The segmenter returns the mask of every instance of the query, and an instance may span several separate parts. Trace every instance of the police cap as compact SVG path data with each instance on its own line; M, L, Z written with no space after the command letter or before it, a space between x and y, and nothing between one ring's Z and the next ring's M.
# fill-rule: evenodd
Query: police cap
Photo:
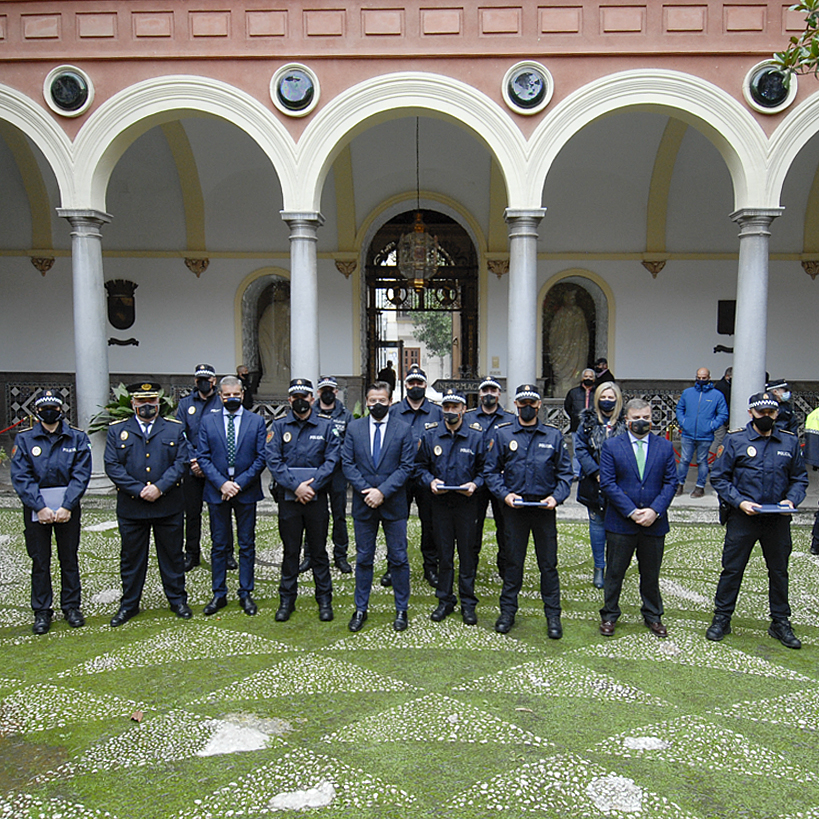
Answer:
M427 377L425 372L417 364L413 364L409 369L405 377L405 382L409 382L411 380L421 381L426 384L427 382Z
M291 380L288 390L288 395L301 394L313 394L313 384L309 379L297 378Z
M756 409L760 410L765 408L778 409L779 405L778 401L766 391L761 393L757 393L749 397L749 409Z
M338 389L338 383L336 378L332 376L320 376L319 381L317 387L320 390L327 387L334 389Z
M61 408L63 404L63 399L56 390L50 389L43 389L37 396L34 403L35 410L48 406Z
M195 369L194 376L198 378L207 378L216 377L216 372L213 366L209 364L197 364Z
M529 399L534 400L541 400L541 396L535 384L523 384L517 387L514 399L516 401Z
M449 388L444 392L441 404L450 403L461 403L465 405L467 404L465 396L453 388Z
M134 398L155 398L159 397L162 385L156 382L143 381L131 384L126 387L127 392Z
M766 390L782 389L785 390L789 389L788 382L784 379L773 379L768 381L766 385Z
M497 390L502 390L502 386L494 377L490 376L486 376L479 385L479 390L489 387L493 387L499 389Z

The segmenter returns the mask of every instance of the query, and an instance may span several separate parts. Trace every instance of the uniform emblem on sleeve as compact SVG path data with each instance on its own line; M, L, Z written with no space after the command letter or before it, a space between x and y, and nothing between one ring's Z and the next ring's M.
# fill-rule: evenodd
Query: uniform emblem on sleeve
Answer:
M509 444L509 450L515 452L518 448L518 443L516 440L512 440Z
M188 414L192 415L196 413L196 407L192 405L193 406L190 406L188 410Z
M274 435L275 434L273 430L270 430L267 434L266 438L266 442L268 443L273 439Z
M748 445L746 452L749 457L755 457L757 453L757 449L752 445Z
M32 448L31 453L34 456L38 456L40 455L42 451L40 447L36 446Z
M442 449L440 445L436 445L433 451L436 456L440 456L442 453Z
M494 445L494 439L490 439L487 444L487 451L491 451Z
M124 430L120 433L120 437L122 441L128 440L129 434L127 430Z
M724 445L720 444L717 450L716 455L717 458L721 457L724 451Z
M286 443L291 442L289 441L293 438L290 432L289 431L284 433L283 437L283 441Z
M12 457L15 455L18 448L16 444L12 447L12 449L11 453Z

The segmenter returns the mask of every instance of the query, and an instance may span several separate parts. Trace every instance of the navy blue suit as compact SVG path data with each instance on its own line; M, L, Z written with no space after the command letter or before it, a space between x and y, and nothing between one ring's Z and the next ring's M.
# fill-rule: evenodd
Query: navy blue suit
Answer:
M355 605L357 610L366 611L372 584L376 535L380 521L383 526L387 545L388 561L393 583L396 611L407 611L409 597L409 564L407 556L407 536L408 500L406 485L413 475L416 446L411 428L392 413L384 431L380 457L377 464L373 461L370 442L369 417L354 420L348 427L342 449L342 466L345 477L353 489L352 512L357 549ZM378 488L384 496L384 502L375 509L367 506L361 493L366 488Z
M640 575L641 612L647 623L659 621L664 611L659 586L659 575L664 549L664 538L669 530L667 510L675 495L677 483L675 459L672 444L664 438L650 434L642 440L648 442L643 478L641 480L630 434L624 434L605 440L600 457L600 489L607 498L605 525L607 538L606 571L604 582L605 603L601 613L602 620L615 622L620 615L619 600L623 579L636 549ZM634 511L651 507L657 514L657 519L648 527L641 526L629 517Z
M209 508L212 545L212 590L215 597L227 596L226 573L227 554L232 542L232 514L236 519L239 554L239 598L247 597L254 589L255 567L255 545L256 503L263 498L260 476L265 466L264 455L266 431L263 418L242 408L241 417L236 443L233 475L230 474L224 416L222 412L206 414L200 426L196 457L206 477L204 496ZM221 486L230 479L241 487L241 491L229 500L222 500Z

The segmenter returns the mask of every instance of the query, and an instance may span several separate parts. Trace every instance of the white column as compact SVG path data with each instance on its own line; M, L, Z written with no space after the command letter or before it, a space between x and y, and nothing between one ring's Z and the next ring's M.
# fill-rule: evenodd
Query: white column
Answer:
M291 356L290 369L292 378L309 378L315 386L318 382L320 362L318 323L317 246L317 231L324 223L324 217L318 212L282 212L281 216L290 229L291 279L290 291L291 305L290 316Z
M504 216L508 226L510 247L510 257L508 293L507 384L507 401L510 405L516 386L525 383L536 383L538 369L537 354L537 228L545 213L545 208L523 210L507 209Z
M91 419L108 402L110 393L107 338L106 332L107 312L103 273L101 225L111 221L111 215L94 210L80 210L58 209L59 216L66 218L71 225L75 361L78 425L86 430ZM100 491L111 487L105 474L103 461L105 434L101 432L91 435L93 467L90 489Z
M744 427L748 420L747 410L749 396L764 389L765 382L766 362L768 276L770 226L773 220L783 212L783 208L745 208L734 212L729 217L740 226L733 365L730 428Z

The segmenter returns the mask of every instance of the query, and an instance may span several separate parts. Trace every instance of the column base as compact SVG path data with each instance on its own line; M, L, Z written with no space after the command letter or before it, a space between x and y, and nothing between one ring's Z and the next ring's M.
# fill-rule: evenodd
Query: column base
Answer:
M92 472L87 492L91 494L110 494L115 491L114 485L104 472Z

